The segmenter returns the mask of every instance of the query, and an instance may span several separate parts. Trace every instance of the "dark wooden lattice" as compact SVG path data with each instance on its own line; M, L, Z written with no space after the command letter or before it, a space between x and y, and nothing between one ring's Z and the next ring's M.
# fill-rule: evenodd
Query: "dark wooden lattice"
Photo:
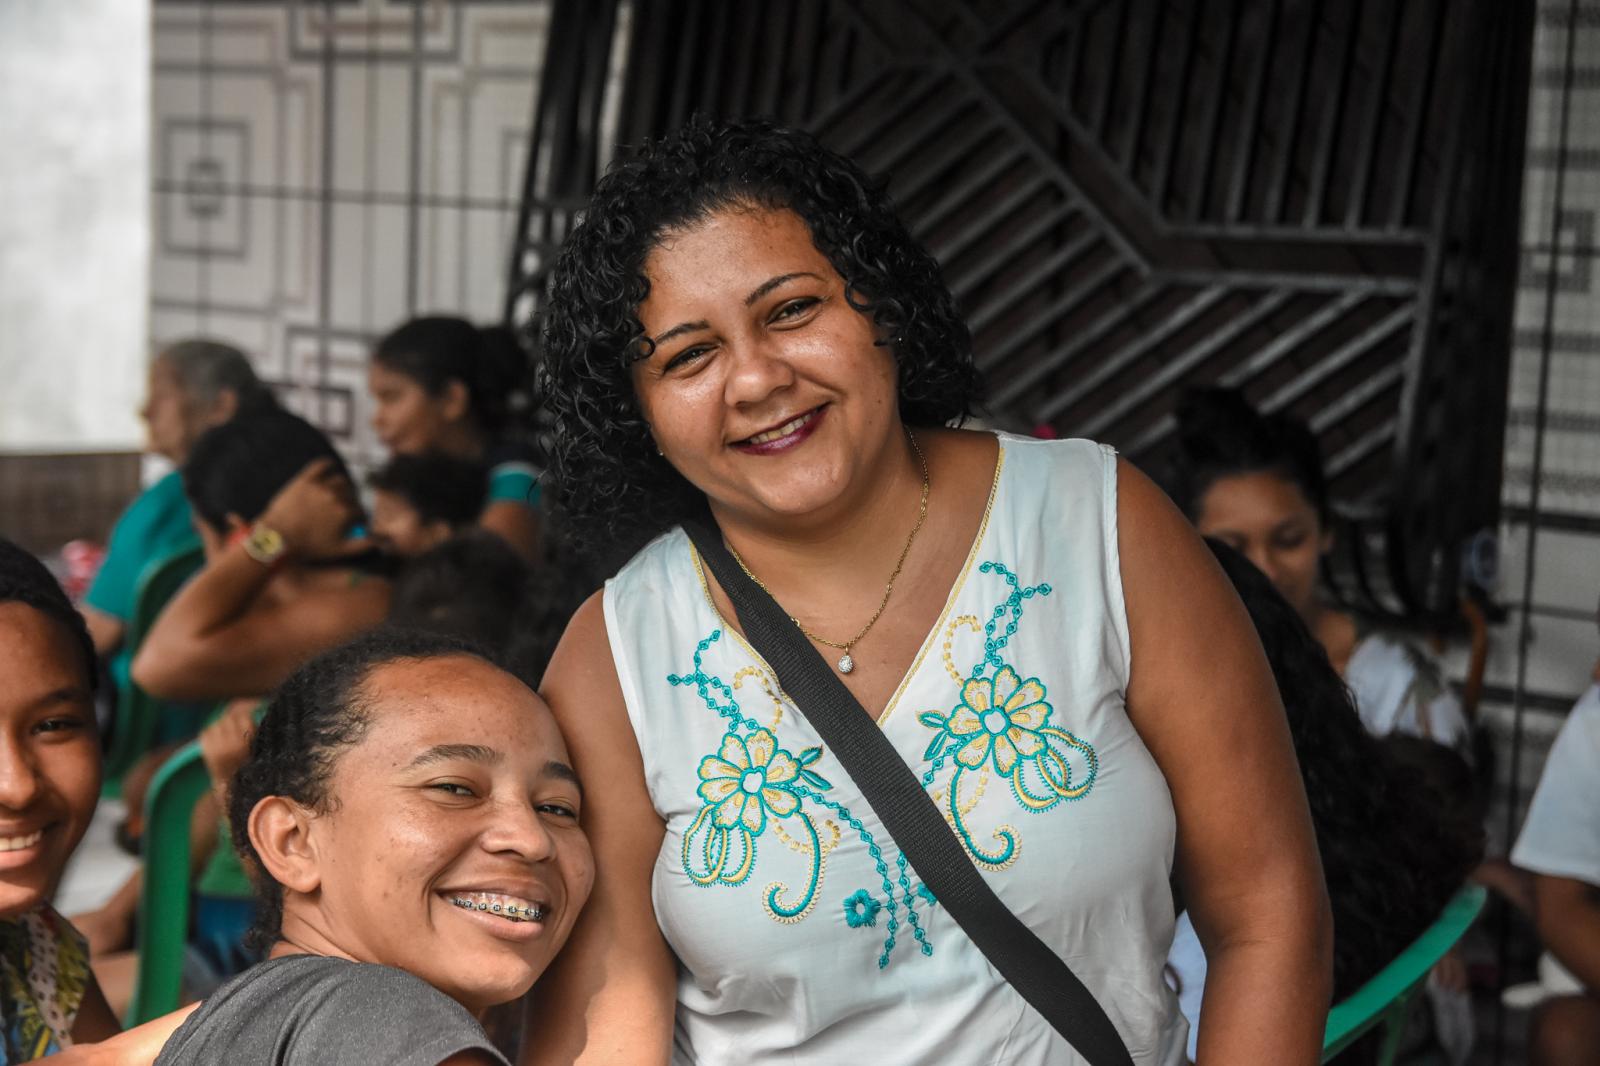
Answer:
M1103 3L785 0L743 5L696 0L557 0L511 288L514 319L533 314L550 254L596 176L606 76L621 77L614 140L625 146L673 128L692 112L769 115L802 126L883 176L918 236L935 252L969 320L998 421L1110 441L1143 465L1159 465L1171 437L1173 400L1185 384L1238 384L1265 410L1293 409L1316 429L1346 519L1340 589L1370 607L1434 619L1455 612L1462 544L1497 520L1532 4L1505 0L1119 0Z

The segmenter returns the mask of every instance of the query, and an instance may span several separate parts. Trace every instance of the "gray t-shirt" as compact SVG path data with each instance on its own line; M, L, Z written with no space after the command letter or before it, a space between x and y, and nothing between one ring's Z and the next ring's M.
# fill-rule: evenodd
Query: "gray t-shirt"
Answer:
M283 1066L339 1064L385 1066L434 1066L460 1052L476 1048L503 1066L509 1066L467 1009L415 976L391 967L313 955L293 955L262 962L229 981L209 997L175 1032L156 1059L157 1066L207 1066L227 1062Z

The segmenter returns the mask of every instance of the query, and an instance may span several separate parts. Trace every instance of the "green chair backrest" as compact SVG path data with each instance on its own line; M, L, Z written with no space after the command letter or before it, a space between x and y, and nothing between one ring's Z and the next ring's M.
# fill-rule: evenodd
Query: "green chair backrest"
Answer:
M150 696L130 680L123 691L119 692L118 710L104 764L104 795L120 795L122 778L137 760L153 747L166 703ZM161 611L176 592L202 566L204 554L196 543L146 565L139 578L133 614L124 639L130 655L135 654Z
M191 822L195 806L210 787L210 778L202 760L198 742L191 742L174 754L155 775L147 796L142 889L139 916L139 955L136 982L125 1022L131 1027L173 1011L180 1005L181 979L189 928L191 864L190 860Z
M1331 1010L1326 1025L1322 1061L1326 1062L1380 1022L1387 1029L1378 1061L1379 1066L1391 1066L1396 1055L1410 1003L1434 965L1459 941L1484 907L1487 891L1480 885L1467 884L1446 905L1438 919L1385 968Z

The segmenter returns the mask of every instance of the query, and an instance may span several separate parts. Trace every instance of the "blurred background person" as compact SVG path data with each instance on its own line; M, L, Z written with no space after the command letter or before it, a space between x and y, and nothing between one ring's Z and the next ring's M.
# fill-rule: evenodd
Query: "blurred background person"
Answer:
M1533 1014L1529 1060L1535 1066L1593 1066L1600 1063L1600 663L1596 664L1593 683L1571 710L1552 747L1511 859L1516 866L1534 873L1534 909L1538 932L1547 954L1540 962L1539 977L1547 996Z
M1392 745L1411 741L1452 762L1471 781L1466 760L1443 746L1402 735L1376 738L1363 727L1349 692L1294 608L1248 559L1219 540L1206 541L1241 598L1260 637L1282 699L1306 791L1333 914L1333 1000L1343 1000L1384 967L1433 922L1482 857L1485 837L1478 811L1462 808L1451 793L1433 788ZM1187 913L1180 916L1169 961L1190 1028L1189 1057L1194 1059L1206 970L1204 954ZM1339 1056L1340 1063L1363 1062L1371 1053L1370 1039Z
M506 651L518 611L527 595L528 565L501 537L483 530L469 530L443 542L408 561L396 579L389 616L390 623L466 639L500 656Z
M283 410L260 411L213 429L198 441L182 473L206 557L205 566L163 611L136 658L132 674L152 694L177 699L225 699L269 693L305 659L380 622L388 607L389 585L358 563L371 552L370 540L349 534L364 519L349 472L326 435L298 416Z
M303 661L381 623L389 607L390 583L370 572L371 543L349 533L362 517L350 476L326 435L290 412L275 408L242 415L199 438L182 473L206 556L205 565L163 611L134 661L134 679L159 696L215 702L220 713L202 734L202 752L215 781L226 781L240 758L234 738L246 733L257 707ZM199 875L191 987L204 989L237 972L252 960L240 947L253 910L247 878L219 825L219 807L207 798L196 811L192 861ZM135 875L103 906L78 918L90 939L107 997L118 1007L130 995L135 959L130 955L141 882ZM159 760L171 755L165 748L151 757Z
M1236 389L1206 388L1187 391L1177 408L1179 451L1167 486L1171 495L1201 533L1240 552L1271 580L1324 648L1331 663L1352 690L1358 712L1370 731L1380 736L1397 730L1463 748L1468 740L1468 725L1459 701L1448 687L1437 662L1414 643L1380 630L1328 601L1319 582L1321 559L1332 549L1334 536L1325 479L1316 440L1304 423L1287 414L1260 415Z
M147 426L149 451L172 464L174 469L141 492L121 515L111 533L106 554L81 606L98 654L108 658L112 679L120 690L128 682L129 655L122 646L126 628L132 617L139 580L146 567L193 543L196 535L179 471L200 435L240 413L274 407L276 402L270 390L257 377L248 358L236 348L214 340L192 339L177 342L159 352L150 364L146 399L140 413Z
M368 386L376 406L372 423L382 443L398 456L436 451L485 464L489 469L488 493L480 506L479 524L505 538L524 558L533 559L540 539L538 470L532 449L512 432L511 417L525 397L528 359L509 330L499 326L479 327L457 317L429 316L410 319L381 339L374 350L368 372Z
M489 481L486 468L479 462L435 451L396 455L367 479L373 491L369 532L375 545L384 553L402 559L411 559L433 549L458 533L472 527L482 513Z

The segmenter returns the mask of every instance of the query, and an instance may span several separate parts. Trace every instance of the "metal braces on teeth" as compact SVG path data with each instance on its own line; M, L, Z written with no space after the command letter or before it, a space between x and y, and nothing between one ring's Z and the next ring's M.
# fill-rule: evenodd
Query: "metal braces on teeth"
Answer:
M475 903L467 899L455 897L449 901L454 905L462 909L475 910L497 914L517 922L542 920L544 916L543 909L535 905L521 908L513 904L507 904L480 902Z

